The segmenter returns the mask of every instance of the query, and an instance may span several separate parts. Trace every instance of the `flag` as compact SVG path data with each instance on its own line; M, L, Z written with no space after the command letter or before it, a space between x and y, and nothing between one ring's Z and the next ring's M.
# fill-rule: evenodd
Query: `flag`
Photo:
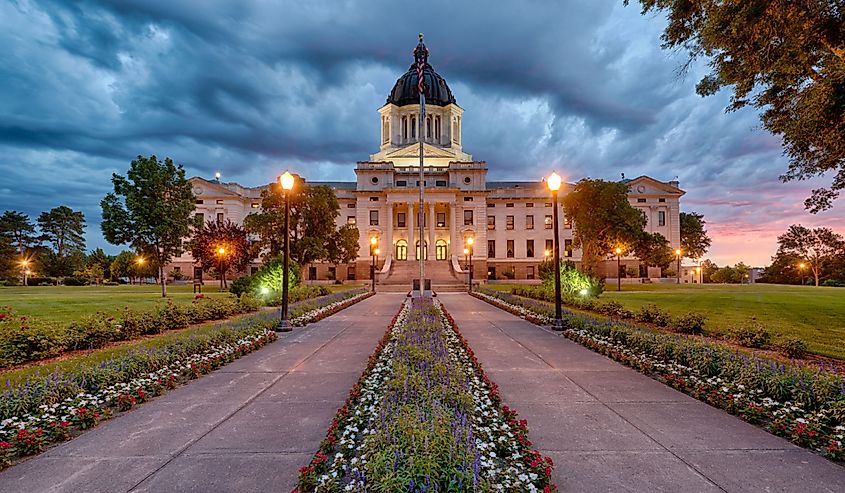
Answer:
M418 82L417 87L420 95L424 95L425 86L424 81L424 70L427 63L427 59L428 51L423 42L423 37L421 33L419 37L420 40L418 45L414 52L416 64L416 69L418 77Z

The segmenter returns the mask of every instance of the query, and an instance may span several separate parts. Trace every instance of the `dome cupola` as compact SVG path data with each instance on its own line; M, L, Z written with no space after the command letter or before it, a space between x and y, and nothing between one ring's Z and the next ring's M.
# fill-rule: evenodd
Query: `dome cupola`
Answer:
M446 82L432 67L428 62L428 51L423 42L421 33L419 43L414 51L415 61L409 68L407 72L398 79L388 97L386 103L401 106L419 104L419 98L417 64L417 60L424 64L423 75L424 90L427 105L446 106L450 104L456 104L456 100Z

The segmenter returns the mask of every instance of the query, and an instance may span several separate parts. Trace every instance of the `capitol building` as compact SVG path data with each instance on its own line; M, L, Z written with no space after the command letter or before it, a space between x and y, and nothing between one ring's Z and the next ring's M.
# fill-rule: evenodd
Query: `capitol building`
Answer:
M312 185L328 185L335 190L341 209L336 225L355 224L360 232L359 259L353 264L342 266L319 264L303 266L305 279L361 280L370 278L371 238L377 238L379 250L379 280L407 286L418 271L420 255L426 260L426 272L436 285L465 279L468 262L465 253L469 238L473 239L472 258L473 278L481 281L503 279L529 280L538 278L538 267L553 251L553 214L551 194L542 181L487 181L488 164L465 151L462 136L464 111L446 82L426 60L424 76L426 91L426 110L421 132L417 72L414 63L395 83L377 117L380 139L377 152L355 165L356 181L340 182L306 181ZM673 250L680 247L679 200L684 193L677 181L664 182L644 175L627 181L630 203L645 214L648 232L658 232L668 239ZM206 220L231 221L242 224L246 215L259 210L262 187L249 187L196 177L191 179L197 199L196 214ZM573 226L566 221L561 207L559 219L561 257L579 264L582 252L573 247ZM168 270L179 270L188 277L201 277L202 272L187 252L173 261ZM643 268L635 258L623 258L624 271L637 271L636 277L658 277L659 270ZM423 147L425 200L424 211L419 208L420 141ZM609 256L600 269L600 274L616 278L616 259ZM574 185L563 183L559 194L562 198ZM425 235L420 239L418 221L424 222ZM261 264L256 260L253 271Z

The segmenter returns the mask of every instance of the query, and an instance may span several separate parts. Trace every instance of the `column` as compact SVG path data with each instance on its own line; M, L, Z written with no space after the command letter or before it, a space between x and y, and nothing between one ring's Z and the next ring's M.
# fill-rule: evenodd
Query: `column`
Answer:
M429 211L428 216L428 233L429 238L428 245L428 260L435 260L436 256L435 255L435 202L429 202L428 207Z
M448 205L447 219L449 223L450 233L450 242L449 247L450 257L455 255L460 256L462 252L462 247L458 243L456 236L455 202L450 202Z
M408 260L417 260L416 254L415 241L415 219L414 206L412 202L408 202L407 218L408 232Z
M393 203L389 201L387 203L387 216L384 246L381 247L385 261L389 258L393 258L395 250L393 244L393 215L394 217Z

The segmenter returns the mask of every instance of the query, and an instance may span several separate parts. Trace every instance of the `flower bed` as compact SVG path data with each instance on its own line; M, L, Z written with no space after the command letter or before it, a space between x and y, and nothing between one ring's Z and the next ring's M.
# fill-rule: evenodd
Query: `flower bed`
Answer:
M365 370L331 424L326 437L310 463L300 469L298 492L325 491L521 491L557 491L550 480L552 463L530 447L526 421L516 419L516 413L502 404L496 385L489 380L449 316L437 301L412 300L405 303L379 343Z
M715 344L684 336L649 332L623 323L601 320L565 311L563 317L565 328L563 335L593 350L638 370L690 395L760 426L799 445L813 450L835 460L842 460L845 437L845 378L833 372L780 362L751 355ZM542 324L552 322L548 314L533 312L535 301L486 291L481 293L474 293L476 297L515 314Z
M358 288L339 292L313 299L305 300L290 305L289 309L291 326L303 326L318 321L371 296L375 294L365 288Z
M185 381L196 378L263 346L277 338L272 328L276 321L261 314L248 319L213 328L205 333L176 340L169 344L128 353L95 366L82 366L72 372L37 376L14 388L7 388L0 403L0 469L9 465L14 458L39 453L50 443L64 441L76 433L97 425L99 421L111 417L115 411L124 411Z
M126 309L113 314L101 312L85 317L66 325L60 325L44 322L32 317L15 316L10 306L0 309L0 369L31 361L53 357L70 350L100 348L112 342L132 339L143 335L158 334L168 330L180 329L201 322L224 319L234 315L257 311L261 303L257 298L249 296L222 298L208 298L199 295L191 303L177 304L171 301L153 309L144 310Z

